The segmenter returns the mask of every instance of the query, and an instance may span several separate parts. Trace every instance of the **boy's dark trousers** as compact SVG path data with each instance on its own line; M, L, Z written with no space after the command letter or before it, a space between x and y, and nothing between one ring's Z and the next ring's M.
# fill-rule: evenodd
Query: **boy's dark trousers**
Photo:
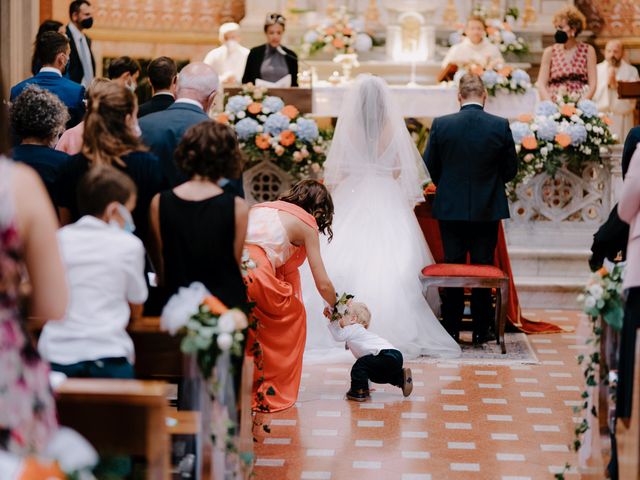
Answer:
M404 381L403 370L403 358L400 351L393 349L386 349L381 351L376 355L369 354L359 358L352 367L351 372L351 390L369 390L368 380L380 384L390 384L398 387L402 387Z

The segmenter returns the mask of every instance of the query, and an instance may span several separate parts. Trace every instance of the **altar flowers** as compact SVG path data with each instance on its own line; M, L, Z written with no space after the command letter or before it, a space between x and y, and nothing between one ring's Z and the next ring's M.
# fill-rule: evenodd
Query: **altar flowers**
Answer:
M240 142L240 147L245 154L249 168L265 160L273 161L277 166L297 179L317 176L321 171L328 149L330 133L319 129L316 121L301 114L295 106L285 104L281 98L269 95L266 89L247 84L240 94L228 98L224 112L217 117L217 121L233 126Z
M510 94L525 94L532 86L530 77L526 71L518 68L515 69L508 65L495 69L485 69L477 65L469 65L459 69L454 76L454 82L457 83L461 77L467 73L474 73L481 77L489 96L496 96L497 93L502 92Z
M370 50L373 45L373 40L368 34L364 32L364 23L360 21L352 19L347 12L346 7L341 7L335 11L332 17L327 19L313 29L306 32L303 38L303 42L301 48L303 57L309 57L314 55L319 52L323 52L331 54L353 54L357 52L365 52Z
M552 176L563 166L576 173L580 174L588 162L603 163L602 155L608 153L607 146L616 142L618 138L608 129L612 121L599 111L592 100L580 100L576 102L565 96L560 102L543 101L539 103L534 114L521 115L516 121L511 123L511 129L520 162L518 174L509 186L513 191L519 183L525 183L535 175L544 172Z

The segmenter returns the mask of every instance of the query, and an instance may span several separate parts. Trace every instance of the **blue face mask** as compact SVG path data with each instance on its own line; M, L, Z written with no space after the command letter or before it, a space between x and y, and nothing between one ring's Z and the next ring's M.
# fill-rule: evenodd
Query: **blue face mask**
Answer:
M121 227L125 232L132 233L135 231L136 227L130 212L124 205L118 204L117 208L120 215L124 221L124 226Z

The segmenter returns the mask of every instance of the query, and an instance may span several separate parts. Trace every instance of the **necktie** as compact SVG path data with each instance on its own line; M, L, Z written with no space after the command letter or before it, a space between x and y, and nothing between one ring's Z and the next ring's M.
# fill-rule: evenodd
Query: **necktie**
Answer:
M78 48L78 52L83 69L84 75L83 74L82 84L87 88L94 76L93 68L91 60L91 56L88 45L85 38L83 34L80 38L80 48Z

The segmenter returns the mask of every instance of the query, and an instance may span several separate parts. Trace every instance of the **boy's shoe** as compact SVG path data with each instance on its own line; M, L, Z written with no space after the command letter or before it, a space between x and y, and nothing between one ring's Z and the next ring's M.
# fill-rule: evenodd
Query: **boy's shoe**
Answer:
M403 368L403 383L401 387L404 397L408 397L411 393L413 389L412 373L410 368Z
M370 398L369 390L365 389L358 389L356 390L350 389L346 394L347 399L353 401L359 402L363 402Z

